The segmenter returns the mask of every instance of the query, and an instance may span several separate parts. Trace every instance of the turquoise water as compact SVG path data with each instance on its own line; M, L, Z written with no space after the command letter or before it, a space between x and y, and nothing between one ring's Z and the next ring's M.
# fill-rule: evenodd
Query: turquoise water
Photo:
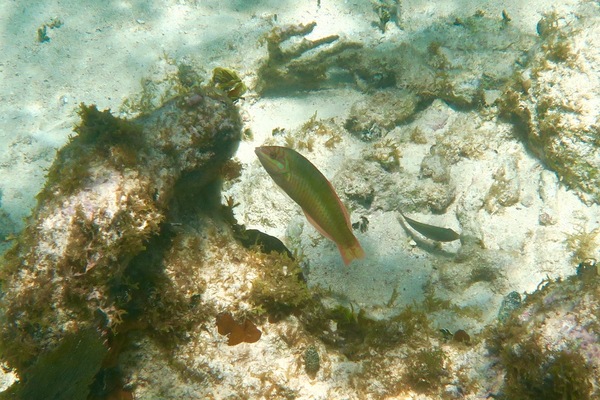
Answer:
M0 268L0 356L6 368L1 387L6 398L106 399L261 398L333 399L437 398L595 398L598 394L597 259L599 255L598 159L598 4L566 2L513 5L462 2L322 1L305 2L179 1L47 2L32 6L11 2L0 6L4 60L0 62L0 139L5 143L0 158L0 234L5 255ZM347 221L366 255L345 266L330 227L323 235L308 222L302 209L280 190L257 160L254 149L259 146L285 146L301 154L321 172L349 214Z

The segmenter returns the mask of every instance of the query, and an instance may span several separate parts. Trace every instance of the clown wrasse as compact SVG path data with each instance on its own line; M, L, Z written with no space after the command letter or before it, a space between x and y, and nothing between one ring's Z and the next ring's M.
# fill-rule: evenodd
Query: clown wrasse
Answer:
M277 146L263 146L255 148L255 152L264 168L276 183L301 207L309 222L324 236L336 243L345 264L348 265L352 260L364 258L365 253L353 233L348 212L330 183L320 171L309 161L299 153L289 148Z

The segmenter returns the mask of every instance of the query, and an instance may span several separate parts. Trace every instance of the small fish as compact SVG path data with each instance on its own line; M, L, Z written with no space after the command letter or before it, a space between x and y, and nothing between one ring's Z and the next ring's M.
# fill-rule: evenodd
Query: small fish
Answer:
M401 212L400 213L401 215L412 228L424 236L432 240L443 242L448 242L456 240L460 238L461 235L449 228L444 228L419 222L412 219L406 216Z
M336 243L345 264L348 265L352 260L364 258L365 253L352 231L349 214L330 183L314 165L299 153L289 148L277 146L264 146L254 149L262 165L275 182L279 186L301 207L308 220L321 234Z

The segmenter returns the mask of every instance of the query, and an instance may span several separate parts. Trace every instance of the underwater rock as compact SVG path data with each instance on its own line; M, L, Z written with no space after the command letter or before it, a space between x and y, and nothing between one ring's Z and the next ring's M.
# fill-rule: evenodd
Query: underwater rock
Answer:
M449 182L450 178L449 171L449 165L445 158L441 155L437 154L433 151L436 147L432 147L430 154L424 157L421 166L421 175L424 177L429 177L435 182L444 183Z
M509 207L515 205L519 200L521 189L519 180L517 164L516 160L508 160L505 164L499 167L493 174L494 181L485 197L485 207L486 211L492 214L504 207Z
M3 295L0 301L0 347L4 358L17 372L30 365L41 352L54 348L62 337L77 330L95 328L113 330L123 323L128 313L133 314L133 309L126 307L132 293L141 293L135 276L128 276L129 264L159 232L175 193L183 187L189 199L217 177L216 171L233 153L241 137L241 121L237 110L229 99L213 96L199 90L186 96L173 99L152 113L130 121L113 117L109 111L98 111L95 106L81 106L82 122L75 129L76 135L58 152L29 224L3 259L0 275Z
M600 306L599 275L591 279L584 279L575 275L564 281L547 281L534 293L527 296L519 310L503 320L502 324L492 330L488 343L492 356L499 358L499 367L504 374L504 386L502 391L507 398L532 399L591 399L599 397L598 384L600 380L600 352L599 327L595 316Z
M413 115L417 105L417 97L412 93L407 91L387 88L377 91L354 104L351 109L345 124L345 128L350 132L356 135L363 140L370 141L384 136L392 129Z
M600 203L600 121L598 115L598 105L600 101L600 79L597 72L597 66L600 62L600 21L597 3L585 3L577 13L563 17L553 12L544 16L538 25L542 42L533 53L530 61L510 88L505 91L500 102L500 108L503 114L515 120L526 134L531 150L562 178L563 182L576 191L587 204Z
M398 209L412 209L421 207L428 208L439 213L444 211L455 199L455 187L452 182L436 182L431 179L416 180L411 174L388 171L379 163L372 162L368 160L354 160L345 164L336 177L342 192L351 200L356 202L365 209L390 211Z
M276 28L266 37L268 56L258 70L257 91L262 94L277 94L342 86L352 80L360 90L405 89L423 99L439 98L459 106L472 106L484 101L484 91L500 90L512 75L516 66L534 43L534 37L523 33L503 20L500 14L495 18L477 14L461 20L437 22L425 30L409 34L408 40L399 44L386 43L373 45L366 45L341 39L335 35L312 41L305 38L287 51L282 49L282 44L291 38L307 36L314 29L315 23ZM352 128L354 121L350 119L348 129L365 132L365 123L356 123L356 128ZM304 54L325 44L331 44L329 48ZM406 114L407 107L403 107L400 115ZM382 125L389 125L392 121L388 121Z

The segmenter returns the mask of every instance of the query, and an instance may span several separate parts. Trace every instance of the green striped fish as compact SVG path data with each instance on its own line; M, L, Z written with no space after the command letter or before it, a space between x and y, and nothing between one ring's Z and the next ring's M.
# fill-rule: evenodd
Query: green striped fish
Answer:
M289 148L277 146L264 146L254 149L261 163L273 180L301 207L309 222L324 236L336 243L345 264L348 265L352 260L364 258L365 253L352 231L349 214L330 183L314 165L299 153Z

